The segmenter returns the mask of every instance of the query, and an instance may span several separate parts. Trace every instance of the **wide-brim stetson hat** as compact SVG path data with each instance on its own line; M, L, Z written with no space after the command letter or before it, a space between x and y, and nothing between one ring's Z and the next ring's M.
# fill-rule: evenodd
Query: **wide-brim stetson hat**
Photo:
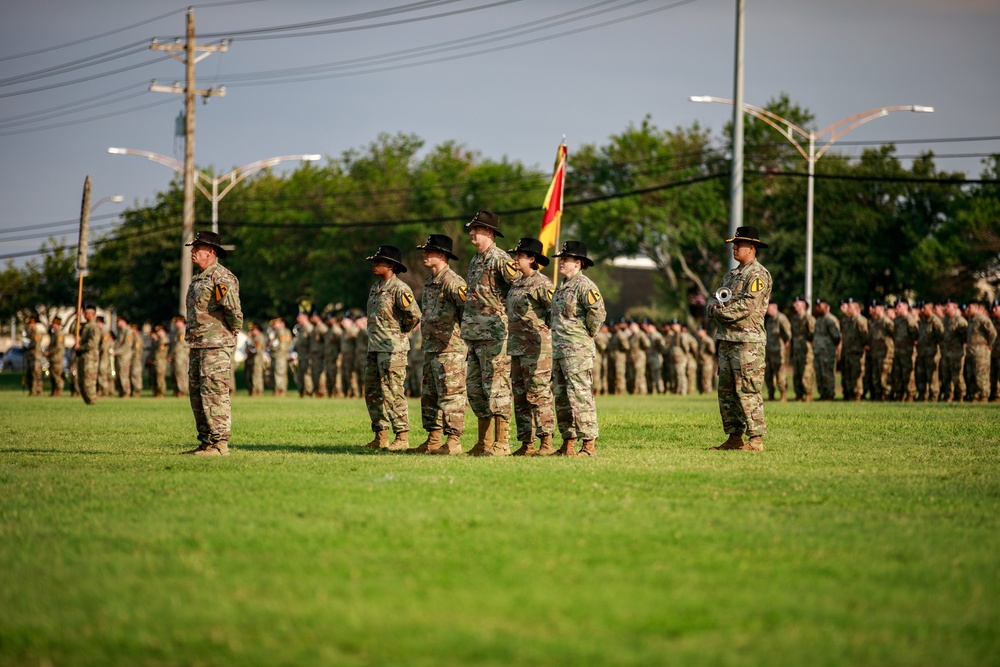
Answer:
M407 272L407 268L402 262L402 254L399 248L389 245L379 246L375 254L366 258L369 262L379 259L391 262L396 266L395 273L399 274Z
M519 252L522 252L533 256L538 264L543 267L549 265L549 259L543 253L543 246L539 240L531 237L522 237L518 242L516 247L508 251L511 256Z
M587 248L585 243L578 241L565 241L562 246L559 252L554 255L554 257L562 257L566 256L573 257L580 259L584 267L592 267L595 263L587 256Z
M499 219L497 215L489 211L478 211L470 222L465 225L468 228L479 226L491 229L496 237L503 238L504 236L499 230Z
M736 241L745 241L754 243L757 248L769 248L767 244L760 241L759 231L756 227L750 226L746 226L742 227L738 227L733 238L726 239L725 243L730 243Z
M219 234L212 232L203 231L196 233L194 240L185 246L203 245L207 245L214 248L218 257L224 259L227 255L227 251L222 246L221 238Z
M431 234L423 244L417 246L417 249L426 250L435 250L443 253L451 259L458 260L458 256L453 251L453 241L449 236L440 234Z

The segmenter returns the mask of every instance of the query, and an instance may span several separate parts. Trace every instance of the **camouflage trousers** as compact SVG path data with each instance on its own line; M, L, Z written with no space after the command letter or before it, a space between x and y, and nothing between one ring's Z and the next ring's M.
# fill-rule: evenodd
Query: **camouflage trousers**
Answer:
M592 393L592 357L583 358L576 356L553 359L552 385L557 421L561 436L564 440L568 439L595 440L599 434L595 400Z
M353 353L342 353L340 357L341 359L341 389L345 397L355 397L359 395L359 389L357 385L354 367L354 357Z
M256 355L252 360L248 357L245 367L245 380L248 391L251 396L258 396L263 394L264 386L264 361L261 355Z
M51 395L57 396L62 394L64 386L64 368L62 358L56 362L50 362Z
M77 374L81 396L86 404L92 405L96 403L98 392L97 383L99 371L99 356L97 352L81 352L77 355Z
M275 392L286 392L288 387L288 358L287 354L276 355L272 356L272 361L274 388Z
M964 369L965 353L964 348L960 348L956 351L947 351L941 355L939 374L940 378L940 388L939 399L946 399L961 400L965 393Z
M697 360L688 356L686 370L687 368L687 389L688 393L693 395L696 390L698 379Z
M327 390L325 379L325 361L321 358L314 357L310 359L309 366L312 379L313 395L320 397L325 397Z
M687 395L690 389L688 384L687 367L687 358L668 362L673 388L673 393L680 395Z
M646 363L644 357L629 359L629 367L633 369L633 394L638 395L645 395L647 392L646 369Z
M871 390L870 396L872 400L882 400L890 397L891 389L890 382L893 357L887 350L874 350L869 353L870 357L866 366L866 371L869 377L869 383Z
M811 348L805 351L793 354L793 385L797 401L807 397L811 398L815 390L814 371L814 360Z
M198 433L198 441L204 447L217 444L228 445L231 434L231 406L229 388L232 358L230 348L191 348L188 379L190 393L189 398Z
M550 351L539 355L521 355L511 357L511 379L517 438L519 442L531 442L536 438L554 434L555 421L551 381L553 362ZM591 381L591 394L593 385Z
M937 380L938 372L938 361L936 355L926 353L922 354L918 353L914 373L917 392L917 399L922 400L926 399L932 401L936 399L937 395L936 385L939 387Z
M593 392L595 396L602 393L606 390L606 378L604 370L604 360L602 355L598 355L595 360L593 371Z
M698 389L699 393L704 394L711 393L713 389L713 379L716 374L715 361L714 357L702 357L697 365L698 381Z
M855 397L860 398L863 394L865 367L864 350L845 352L842 355L842 385L843 395L846 400Z
M622 395L626 393L626 381L627 357L624 353L616 352L611 355L611 361L613 364L613 378L609 376L609 394Z
M406 352L372 352L367 355L364 367L364 395L371 422L372 431L376 433L390 428L395 433L409 431L408 409L407 400L404 393L404 386L406 367Z
M172 371L174 383L174 390L176 395L180 396L187 395L189 390L187 372L187 366L189 366L189 359L175 359L172 364Z
M762 389L764 384L764 374L765 358L764 343L722 341L718 341L719 380L718 385L718 399L724 431L728 434L746 435L750 437L762 436L766 434Z
M653 363L647 362L647 393L652 394L664 394L663 369L662 361L658 363L654 362Z
M421 392L421 407L422 427L428 432L442 429L446 435L461 435L464 431L467 398L466 394L465 353L448 352L444 353L427 353L424 357Z
M814 367L816 378L816 384L820 399L832 400L835 396L836 391L835 380L835 373L836 351L832 349L829 350L822 349L818 350L814 350Z
M894 354L892 370L892 396L894 400L904 400L913 396L915 392L915 384L913 374L913 354L912 349L908 351L899 350L897 349Z
M332 397L337 396L341 396L342 392L340 383L339 362L339 354L325 361L325 371L324 375L326 384L327 394Z
M991 349L985 345L971 345L967 350L967 357L966 364L972 366L972 377L975 381L974 386L971 382L967 387L967 398L974 400L984 400L990 397Z
M100 361L98 367L98 371L97 386L99 395L104 396L111 396L114 392L113 379L112 374L111 359L104 355Z
M164 397L166 390L166 375L167 365L165 360L155 363L150 369L150 380L151 388L155 397Z
M28 375L29 396L42 396L44 391L42 361L40 356L31 355L25 357L26 371Z
M116 355L114 360L116 375L115 380L117 392L120 397L129 397L132 391L131 384L131 355Z
M468 353L466 369L466 382L470 406L477 417L485 419L496 415L510 420L512 409L510 362L506 347L506 339L498 341L490 340L468 341Z
M783 370L784 360L782 352L765 352L765 373L764 378L768 393L769 400L774 398L776 388L781 398L785 398L787 393L787 383Z
M299 357L295 380L298 390L300 396L311 396L313 392L312 374L309 367L309 359Z
M134 397L140 397L143 387L143 376L142 353L133 354L131 366L129 373L130 377L131 395Z

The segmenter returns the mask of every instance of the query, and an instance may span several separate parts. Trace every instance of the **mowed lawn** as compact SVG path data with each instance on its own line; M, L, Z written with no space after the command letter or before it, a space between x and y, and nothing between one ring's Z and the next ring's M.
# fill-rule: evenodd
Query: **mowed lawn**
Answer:
M92 408L75 399L32 399L10 390L0 393L0 665L472 665L997 665L1000 661L1000 420L998 405L767 403L769 430L764 453L705 451L724 440L714 397L600 397L601 434L598 459L470 459L363 452L358 446L371 438L361 400L235 398L233 455L213 460L178 455L194 444L194 427L186 399L103 400ZM471 448L476 424L470 413L464 445ZM411 400L411 417L419 423L419 406Z

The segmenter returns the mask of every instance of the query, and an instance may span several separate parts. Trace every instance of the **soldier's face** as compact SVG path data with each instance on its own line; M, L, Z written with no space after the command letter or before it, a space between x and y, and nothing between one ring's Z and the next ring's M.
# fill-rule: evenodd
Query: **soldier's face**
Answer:
M382 260L375 260L373 263L373 274L377 277L383 280L388 279L393 274L393 265L389 262Z
M767 314L772 318L776 316L778 312L777 304L773 303L769 303L767 309Z
M582 262L580 259L573 257L561 257L559 265L559 273L566 277L571 277L576 275L582 268Z
M525 275L529 274L534 270L532 264L534 260L533 256L523 252L517 252L514 257L514 261L517 268Z
M423 265L429 268L435 268L447 262L447 256L442 252L425 248L423 251Z
M203 245L194 245L192 247L191 254L192 262L202 270L206 268L215 260L216 254L213 248Z
M756 252L756 248L754 244L743 241L738 241L733 243L733 258L742 265L752 262L754 260Z
M492 231L486 228L479 226L470 227L469 233L470 241L480 252L488 248L494 242L494 236Z

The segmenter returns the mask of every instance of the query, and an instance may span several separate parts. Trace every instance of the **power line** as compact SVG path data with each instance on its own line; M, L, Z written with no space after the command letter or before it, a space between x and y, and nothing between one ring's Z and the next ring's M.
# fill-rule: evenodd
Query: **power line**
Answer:
M142 40L123 47L66 63L19 75L0 80L0 86L14 85L59 75L122 58L147 51L146 41Z
M67 121L50 125L5 132L0 132L0 137L30 133L40 131L59 128L121 115L158 106L176 101L172 99L166 99L118 111L99 115L73 121Z
M118 69L96 74L81 78L20 91L9 92L0 94L0 98L8 98L32 93L45 91L86 82L141 68L149 65L158 63L170 58L168 56L164 56L124 67Z
M25 226L0 230L0 234L35 230L39 229L63 226L71 224L79 224L79 219L69 219L62 221ZM93 221L111 219L119 216L119 214L104 214L106 215L94 216L89 217Z

